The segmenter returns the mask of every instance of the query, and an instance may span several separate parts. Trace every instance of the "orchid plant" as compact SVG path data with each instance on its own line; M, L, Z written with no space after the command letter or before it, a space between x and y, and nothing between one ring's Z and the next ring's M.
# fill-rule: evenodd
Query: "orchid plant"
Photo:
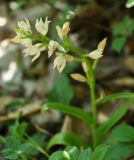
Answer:
M65 22L62 27L56 26L57 33L62 43L50 39L47 35L49 27L51 21L50 21L46 17L45 22L40 18L36 20L35 26L36 30L39 34L38 35L34 35L31 28L29 20L27 19L18 22L18 29L15 29L16 37L12 39L12 42L17 43L21 43L25 48L24 52L26 56L32 56L32 62L36 60L36 59L40 57L41 53L47 53L42 51L48 50L48 58L55 56L53 69L57 67L60 74L63 71L67 63L67 62L71 62L75 61L80 62L84 72L83 71L84 75L77 73L72 73L70 76L74 79L83 83L87 83L89 87L90 95L92 110L91 114L86 112L81 109L68 105L57 103L47 103L43 106L43 110L50 109L55 109L67 114L69 114L77 117L87 124L92 134L92 142L91 146L93 151L94 159L90 154L92 151L85 152L85 155L90 155L91 157L87 157L83 159L82 158L79 160L106 160L105 156L108 151L109 152L111 145L104 146L104 142L114 145L115 143L104 139L107 135L107 134L124 115L132 104L134 99L134 93L124 92L98 98L96 96L96 90L95 71L98 62L103 55L107 40L107 37L100 41L97 47L94 51L88 53L82 51L74 46L67 36L70 30L70 22ZM126 99L124 98L128 98L127 102L120 107L117 112L114 113L107 121L103 123L99 123L97 119L97 105L113 100L122 99ZM48 149L52 147L53 145L61 143L62 144L68 144L73 145L77 147L85 147L89 146L88 142L81 140L81 138L73 134L67 133L63 133L54 136L50 141L48 145ZM62 152L62 155L57 154L61 157L56 159L57 153L51 156L48 156L50 160L58 160L63 159L72 160L76 160L79 158L70 158L72 153L66 150ZM101 150L103 155L97 158L95 158L96 153L101 153ZM61 140L60 136L64 139L64 143L56 141ZM115 159L106 158L108 160L113 160L118 159L118 155ZM122 137L123 141L119 140L119 142L126 143ZM73 138L74 142L67 140ZM95 148L103 144L103 147ZM73 53L73 55L70 54ZM134 150L134 144L133 147Z

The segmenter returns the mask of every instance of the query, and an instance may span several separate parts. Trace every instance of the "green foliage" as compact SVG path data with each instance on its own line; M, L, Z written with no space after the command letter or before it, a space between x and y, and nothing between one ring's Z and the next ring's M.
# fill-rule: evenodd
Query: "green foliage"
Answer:
M59 151L54 153L50 156L49 160L92 160L92 152L91 148L89 148L85 150L81 151L75 147L73 146L69 146L63 151Z
M72 62L68 64L68 65L64 70L65 73L68 74L72 73L78 68L80 64L77 62Z
M29 152L31 147L31 144L29 143L21 143L21 142L20 140L15 138L16 137L10 136L12 137L8 137L6 140L6 147L2 152L5 158L9 159L14 160L18 159L22 157L26 157L26 156L31 154L31 152Z
M13 126L10 126L9 131L10 134L17 139L22 139L25 133L28 126L28 124L24 122L20 123L19 122L18 118Z
M71 160L75 160L79 158L80 152L80 150L75 146L67 146L65 150L67 152L68 152L69 155Z
M47 146L48 150L49 149L55 145L70 145L68 144L75 146L79 148L82 147L86 148L87 146L88 148L88 142L87 144L86 140L82 139L81 137L76 135L72 133L66 133L60 132L62 133L59 133L53 136L49 142Z
M69 79L65 74L62 74L58 77L57 81L56 81L54 86L52 90L49 92L48 97L48 101L51 102L60 102L65 104L69 104L73 97L74 96L72 87L70 83Z
M2 155L7 159L12 160L27 159L29 157L35 156L39 152L43 153L46 157L47 155L47 153L43 150L41 146L45 145L44 144L44 136L43 136L39 134L34 135L29 138L26 133L27 125L28 127L27 123L24 122L20 123L18 119L17 119L14 125L10 126L9 129L9 136L5 138L1 137L1 141L4 143L5 147L2 151Z
M92 120L90 115L81 109L68 105L63 104L59 103L47 103L42 107L42 111L49 109L54 109L67 114L72 115L80 119L84 122L89 126L92 124Z
M79 160L86 160L84 159L88 160L92 160L93 158L92 159L93 154L92 156L92 152L91 148L89 148L81 152L79 156Z
M115 37L112 43L112 49L113 49L119 53L121 52L127 40L127 38L125 37Z
M113 35L112 48L113 49L119 53L121 52L126 42L128 37L131 36L131 35L134 30L134 20L129 17L130 16L125 16L123 20L120 22L119 22L116 24L115 25L112 32Z
M132 154L134 150L134 144L126 143L115 143L117 144L110 145L108 150L105 156L104 160L121 160L126 158Z
M129 101L127 102L123 105L119 107L119 108L109 119L109 120L103 123L98 127L97 132L97 136L98 142L102 140L102 139L111 128L125 115L129 108L133 103L133 101Z
M128 92L120 92L122 93L117 93L102 97L102 98L97 99L96 103L98 104L102 104L110 101L114 101L120 99L125 99L134 98L134 93Z
M111 142L134 142L134 128L126 124L123 124L119 125L113 129L109 140Z

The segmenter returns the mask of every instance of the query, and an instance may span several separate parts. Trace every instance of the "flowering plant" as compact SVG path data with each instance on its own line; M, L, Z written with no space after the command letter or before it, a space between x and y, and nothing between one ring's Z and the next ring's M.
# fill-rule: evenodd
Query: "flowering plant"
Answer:
M91 143L91 147L86 150L83 149L89 147L88 142L82 139L76 135L72 133L60 133L55 135L50 141L48 145L48 149L57 144L67 144L75 146L68 149L68 148L63 151L59 151L54 153L50 156L46 154L50 160L59 160L63 159L68 160L118 160L128 156L134 148L134 144L130 145L130 142L134 141L134 137L128 136L129 133L134 133L134 129L129 126L125 124L118 127L113 130L110 139L108 133L115 125L126 113L133 102L134 94L128 92L118 93L111 95L98 98L97 99L95 91L96 91L95 71L98 62L103 55L104 50L106 45L107 38L105 38L100 42L95 50L91 52L86 53L73 46L68 37L68 34L70 30L70 22L65 22L62 27L58 26L56 27L58 35L61 41L61 44L55 40L51 40L47 35L50 23L46 17L45 22L40 18L36 20L35 28L39 35L33 35L29 21L26 19L17 23L19 28L14 31L17 33L16 37L12 39L13 42L22 44L27 48L24 50L25 56L33 56L32 62L36 60L44 50L48 50L48 55L49 59L52 55L55 55L54 64L54 69L56 66L60 74L65 67L67 62L77 61L81 63L85 76L78 73L72 73L70 76L74 79L81 82L85 83L89 86L91 102L92 109L92 113L90 114L78 108L72 106L59 103L45 103L42 110L51 109L55 109L64 113L72 115L77 117L81 119L88 127L91 132L91 136L92 140ZM97 105L113 100L123 99L127 98L127 102L122 105L107 121L103 123L99 123L97 119ZM127 146L131 146L126 154L116 154L116 150L118 149L118 152L122 152ZM126 129L130 132L125 135L120 132L126 131ZM75 54L73 56L69 53L72 52ZM81 151L79 150L82 146L83 148ZM108 136L107 140L104 139ZM113 155L110 153L115 153Z

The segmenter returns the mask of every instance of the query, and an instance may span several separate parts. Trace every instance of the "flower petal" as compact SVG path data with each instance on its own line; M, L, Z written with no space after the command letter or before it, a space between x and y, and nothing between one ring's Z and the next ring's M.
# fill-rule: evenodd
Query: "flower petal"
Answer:
M103 51L106 45L107 39L108 38L104 38L98 45L98 49Z
M97 59L102 57L103 55L102 54L102 50L97 49L95 50L90 53L89 52L89 57L93 59Z

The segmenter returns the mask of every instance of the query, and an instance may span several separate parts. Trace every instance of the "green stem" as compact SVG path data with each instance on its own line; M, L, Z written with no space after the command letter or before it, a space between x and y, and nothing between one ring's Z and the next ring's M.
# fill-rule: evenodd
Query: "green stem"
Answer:
M66 39L64 42L64 44L65 48L66 48L75 53L83 57L83 55L86 54L82 52L78 49L74 47L71 43L72 42L70 42Z
M87 79L87 82L89 86L91 94L90 96L91 96L92 113L93 116L92 117L92 136L93 144L93 148L95 148L97 144L97 136L96 132L97 128L97 114L96 103L95 88L95 81L94 70L95 68L92 68L92 66L90 62L89 58L84 57L86 54L82 52L78 49L74 47L68 42L66 42L66 47L70 50L81 56L82 56L84 62L85 60L87 67L86 75ZM97 61L94 65L94 67L96 67L97 63Z
M93 124L92 127L92 136L93 144L93 148L95 148L97 144L96 130L97 124L97 114L96 103L95 88L95 80L94 73L92 67L92 66L89 61L88 59L85 59L87 65L87 69L86 73L87 81L88 84L90 89L91 98L92 112L92 116L93 114L92 119Z

